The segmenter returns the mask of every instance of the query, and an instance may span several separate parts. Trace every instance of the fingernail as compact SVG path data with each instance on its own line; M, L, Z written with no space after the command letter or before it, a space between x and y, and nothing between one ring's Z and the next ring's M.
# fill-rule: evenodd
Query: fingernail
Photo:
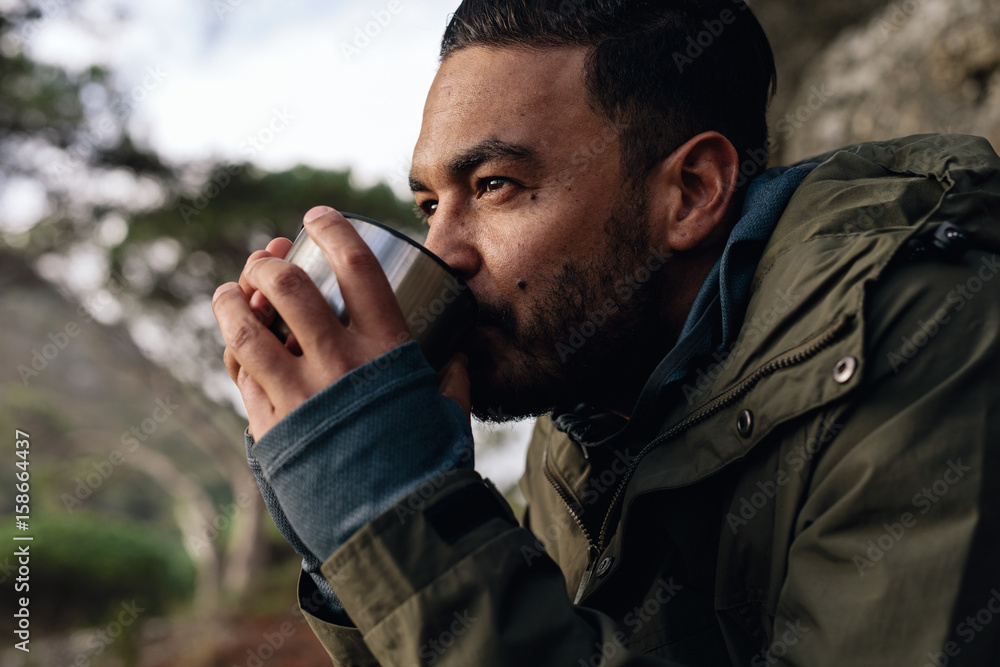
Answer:
M219 286L213 295L212 299L213 301L219 297L223 293L230 291L234 289L239 289L239 286L233 283L227 283Z
M335 209L325 206L317 206L309 210L304 217L304 222L308 223L320 217L333 211Z

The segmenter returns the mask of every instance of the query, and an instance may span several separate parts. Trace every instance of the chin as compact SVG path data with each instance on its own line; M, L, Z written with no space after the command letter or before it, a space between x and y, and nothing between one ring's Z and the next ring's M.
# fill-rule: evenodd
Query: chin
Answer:
M550 411L555 402L554 398L559 392L558 381L552 382L553 378L545 372L545 364L515 346L495 327L481 327L475 331L466 349L469 360L472 406L472 413L478 420L494 423L503 423L538 416Z

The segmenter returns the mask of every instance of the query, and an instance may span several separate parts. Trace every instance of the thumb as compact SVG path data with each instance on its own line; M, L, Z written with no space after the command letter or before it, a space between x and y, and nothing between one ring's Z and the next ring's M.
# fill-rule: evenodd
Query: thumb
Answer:
M438 372L438 388L441 394L455 401L471 421L471 386L467 366L468 361L466 355L459 352Z

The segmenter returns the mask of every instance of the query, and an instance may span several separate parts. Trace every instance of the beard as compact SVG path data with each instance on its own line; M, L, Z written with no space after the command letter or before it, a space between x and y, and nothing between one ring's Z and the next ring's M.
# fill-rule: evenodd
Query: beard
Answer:
M650 247L650 226L645 192L629 188L620 196L604 226L606 241L602 252L583 262L564 262L559 272L549 280L533 283L536 299L526 314L520 318L508 302L479 303L479 317L467 348L472 395L472 413L480 420L498 423L544 414L555 407L586 403L629 410L631 403L621 407L622 401L635 400L645 380L666 351L660 302L666 286L665 249Z

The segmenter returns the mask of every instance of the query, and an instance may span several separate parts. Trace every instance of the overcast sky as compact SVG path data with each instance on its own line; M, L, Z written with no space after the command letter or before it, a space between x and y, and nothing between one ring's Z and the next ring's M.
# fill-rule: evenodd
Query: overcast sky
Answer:
M66 0L52 0L45 15L27 30L27 50L34 58L76 69L103 62L115 73L130 105L129 127L168 159L179 161L207 158L239 160L250 158L267 168L282 169L301 162L321 167L353 167L364 184L384 178L400 193L406 192L405 176L419 127L421 107L437 66L438 47L447 19L459 0L373 0L337 2L318 0L174 0L167 2L116 2L112 0L82 0L74 6Z
M386 180L401 196L408 197L407 176L426 94L438 66L437 52L448 17L460 0L156 0L123 2L112 0L48 0L45 16L25 27L23 38L30 57L78 71L96 63L106 65L115 75L129 112L126 121L134 135L177 164L193 160L242 161L249 159L266 168L277 170L303 163L326 168L352 168L360 185ZM496 434L510 433L506 447L480 450L477 467L503 486L514 483L523 469L523 456L531 421L497 429ZM43 192L33 206L28 192L10 200L22 206L25 226L43 214ZM318 202L302 202L304 210ZM0 0L1 9L14 0ZM240 408L233 386L234 406ZM478 427L480 444L485 433Z

